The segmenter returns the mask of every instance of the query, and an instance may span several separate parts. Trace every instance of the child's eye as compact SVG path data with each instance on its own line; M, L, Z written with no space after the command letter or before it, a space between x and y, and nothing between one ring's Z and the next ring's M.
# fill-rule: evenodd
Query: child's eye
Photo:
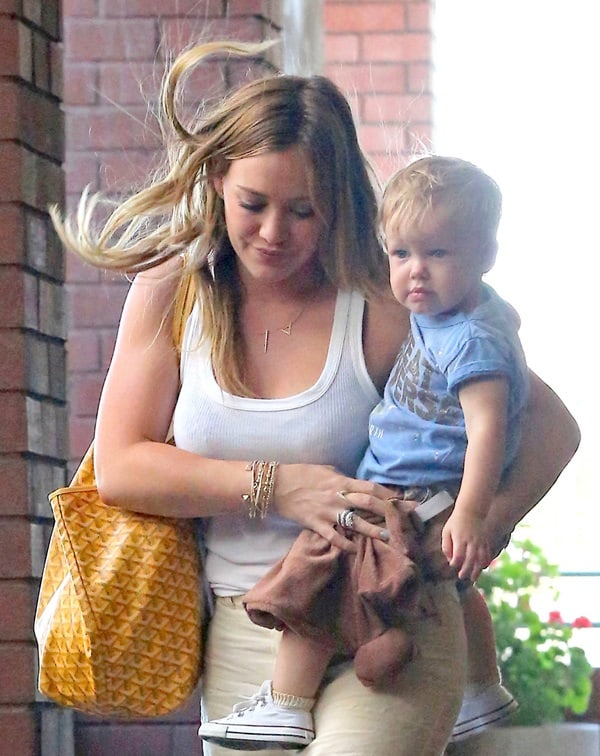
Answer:
M400 249L396 249L391 252L392 257L393 256L399 259L406 259L408 258L408 254L407 250Z
M447 251L443 249L434 249L429 253L431 257L438 259L440 259L446 256L447 255Z

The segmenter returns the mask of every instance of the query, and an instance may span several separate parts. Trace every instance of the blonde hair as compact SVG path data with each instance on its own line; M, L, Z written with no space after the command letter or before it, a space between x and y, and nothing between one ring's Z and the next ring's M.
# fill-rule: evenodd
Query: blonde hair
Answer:
M385 188L379 214L381 229L398 228L400 224L419 225L428 211L435 205L442 204L449 209L458 221L473 232L479 234L483 244L495 243L497 231L502 211L502 195L497 183L476 165L458 158L431 155L418 159L395 173L388 182Z
M185 253L186 269L196 276L197 295L201 308L204 337L210 341L213 366L222 387L237 393L245 393L242 343L239 326L239 287L234 254L226 230L223 201L214 188L212 178L225 175L229 162L298 145L304 149L312 168L310 186L311 198L322 219L326 237L318 255L324 278L339 288L356 289L368 295L386 287L387 277L386 263L377 234L377 181L359 145L348 101L332 82L321 76L304 77L274 74L250 82L227 95L210 109L200 110L186 126L179 115L187 77L209 54L257 56L268 46L226 42L216 42L195 46L176 58L163 80L159 116L166 149L165 165L150 183L117 205L99 230L93 230L92 220L99 205L107 201L84 191L75 218L61 219L55 207L50 215L64 244L94 266L126 272L136 272L151 268L181 253Z

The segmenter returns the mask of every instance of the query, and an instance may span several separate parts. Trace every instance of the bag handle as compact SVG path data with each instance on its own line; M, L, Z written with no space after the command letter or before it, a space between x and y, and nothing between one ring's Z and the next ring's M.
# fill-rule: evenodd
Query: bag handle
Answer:
M191 273L184 273L179 281L174 304L173 315L172 338L177 350L178 355L180 355L186 323L194 305L196 294L196 288L194 280L194 275Z

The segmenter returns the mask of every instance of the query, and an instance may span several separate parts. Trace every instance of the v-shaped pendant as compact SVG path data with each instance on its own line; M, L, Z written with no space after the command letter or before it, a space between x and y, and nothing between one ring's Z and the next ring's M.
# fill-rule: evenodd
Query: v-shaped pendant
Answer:
M265 329L264 334L263 349L264 353L268 352L270 329ZM290 322L286 327L277 329L280 332L290 337L292 330L293 322Z

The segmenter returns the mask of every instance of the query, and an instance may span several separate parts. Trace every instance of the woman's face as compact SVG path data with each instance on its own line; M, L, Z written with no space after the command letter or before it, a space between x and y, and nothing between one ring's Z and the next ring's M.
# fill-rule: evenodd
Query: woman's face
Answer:
M275 151L232 161L225 176L215 180L215 187L224 201L226 225L230 241L237 256L242 280L248 282L252 280L268 283L288 282L292 279L303 280L313 272L323 226L310 198L309 181L310 162L301 147L292 147L282 151Z

